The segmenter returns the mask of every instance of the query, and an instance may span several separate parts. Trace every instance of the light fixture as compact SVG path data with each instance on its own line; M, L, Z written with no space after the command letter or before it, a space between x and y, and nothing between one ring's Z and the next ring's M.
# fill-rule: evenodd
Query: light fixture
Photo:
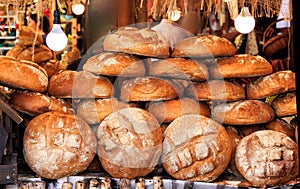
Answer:
M168 17L169 17L171 21L178 21L180 19L181 15L181 11L179 10L172 10L174 11L169 11L168 13Z
M234 25L237 31L243 34L246 34L250 32L254 29L255 25L255 21L254 17L250 14L249 9L248 7L242 7L240 14L236 17L234 21Z
M72 1L72 7L71 5L72 11L73 13L77 15L80 15L84 13L85 7L82 3L75 0L74 1L73 3Z
M60 13L58 9L58 2L56 2L56 9L54 12L54 17L52 30L50 32L47 36L46 39L46 43L49 48L54 51L60 51L64 49L67 45L68 41L68 39L66 35L63 31L60 25Z

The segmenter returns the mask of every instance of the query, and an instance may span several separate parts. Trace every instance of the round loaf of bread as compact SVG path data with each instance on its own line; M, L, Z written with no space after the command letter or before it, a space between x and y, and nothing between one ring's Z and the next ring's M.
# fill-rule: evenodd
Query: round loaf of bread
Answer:
M59 66L60 62L61 61L57 60L51 59L53 60L50 60L46 62L40 63L39 65L45 69L47 73L48 77L49 78L50 78L54 75L58 73L60 70Z
M264 123L269 122L273 120L275 116L275 113L271 106L262 101L256 100L241 100L241 101L226 103L219 104L212 108L211 112L212 116L212 118L220 123L226 124L237 125L250 125Z
M7 51L6 56L8 56L13 57L17 59L17 58L21 53L24 49L25 49L27 48L23 46L18 43L14 45L11 49Z
M183 58L166 58L168 59L163 59L156 61L151 62L149 66L149 75L176 78L189 80L194 81L200 81L207 80L209 77L208 69L205 63L200 63L200 62L196 60Z
M38 46L42 44L43 40L41 35L36 35L36 31L35 29L28 26L23 26L19 28L18 43L19 44L23 46L32 46L33 44L36 46ZM36 41L35 39L36 36ZM35 44L34 43L35 41Z
M103 47L105 51L124 52L129 54L133 54L145 56L156 57L164 58L170 55L169 49L170 51L170 42L161 34L155 31L148 28L139 29L135 27L120 27L114 34L109 34L104 38Z
M237 168L244 178L251 182L255 187L269 186L273 186L282 184L290 180L297 178L299 173L298 152L298 148L296 143L291 139L284 134L276 131L268 130L262 130L253 133L241 139L237 147L236 152L235 159Z
M279 117L284 117L288 116L297 115L297 111L296 96L296 92L289 92L277 96L272 103L272 107L273 107L278 118Z
M211 81L206 81L198 83L192 84L186 87L184 92L185 96L193 97L201 101L209 101L213 100L218 101L236 101L245 99L245 90L240 84L231 82L227 80L209 80Z
M102 121L97 130L98 144L98 155L103 167L112 177L121 178L129 178L129 179L146 176L148 174L153 171L159 160L162 150L162 132L159 124L153 115L143 109L131 107L129 108L124 108L113 113L108 116Z
M23 50L19 55L18 53L17 59L21 60L25 60L32 61L38 64L48 61L51 59L52 59L52 52L47 46L43 45L41 45L33 47L31 46L24 49Z
M287 92L291 91L295 91L296 89L295 73L289 70L284 70L286 71L278 71L269 75L260 77L260 78L251 82L246 86L247 98L250 99L263 99L269 96L276 95Z
M271 64L264 58L258 55L256 56L248 54L238 54L231 57L223 57L218 59L217 62L216 66L213 66L209 68L211 78L215 79L230 78L235 78L254 77L267 75L272 73L273 70Z
M19 111L27 114L32 116L36 116L40 114L45 113L49 111L56 111L68 113L74 113L72 106L70 103L61 99L58 99L55 97L40 93L36 92L22 91L17 91L11 96L10 103L13 107L14 108Z
M277 131L285 134L292 139L295 140L295 128L285 120L283 119L274 119L274 120L266 124L266 129Z
M55 75L51 77L49 82L48 93L53 96L60 98L110 98L113 94L113 86L111 82L107 78L100 76L96 76L90 72L84 71L78 71L80 72L69 70L64 70Z
M0 59L0 81L3 85L14 88L21 89L25 89L37 92L44 92L47 90L48 84L48 76L46 71L42 67L37 64L33 62L21 60L16 60L15 58L11 57L7 57L1 56Z
M228 39L213 35L208 35L206 36L197 36L186 38L176 43L175 47L172 53L172 57L212 57L210 58L225 56L232 56L236 54L236 48Z
M171 122L178 117L179 117L186 114L196 114L203 115L207 117L210 117L210 109L207 103L203 102L199 102L189 98L184 98L180 99L173 99L168 101L150 102L147 108L149 112L153 114L160 123L167 123Z
M78 115L80 116L90 124L95 124L99 123L104 120L104 118L108 116L110 114L120 109L131 106L130 104L117 100L119 99L113 98L109 98L105 99L89 99L80 101L76 108L77 114Z
M169 80L153 77L136 77L138 78L134 78L123 81L121 86L120 93L120 98L125 101L151 101L168 100L173 99L178 97L178 93L176 89L177 85Z
M130 77L139 76L144 76L146 71L145 68L143 61L136 56L124 53L102 52L101 53L93 56L89 58L83 66L83 70L86 71L96 74L112 76Z
M24 156L27 163L32 170L37 174L42 177L50 179L58 179L69 175L78 173L85 170L95 157L97 145L97 140L93 131L83 119L73 114L66 114L61 112L51 111L37 116L28 123L24 135Z
M230 162L232 150L231 142L225 128L221 125L213 120L204 116L195 114L190 114L188 115L184 115L174 120L167 128L164 133L165 137L163 143L163 151L162 156L163 166L168 173L173 177L182 180L192 180L210 182L214 180L226 169L229 162Z

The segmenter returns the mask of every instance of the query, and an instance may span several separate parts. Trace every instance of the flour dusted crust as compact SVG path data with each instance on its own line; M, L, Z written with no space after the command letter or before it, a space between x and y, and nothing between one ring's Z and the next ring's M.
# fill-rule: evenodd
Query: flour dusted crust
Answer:
M63 98L110 98L114 92L112 83L106 78L102 76L97 76L89 72L85 71L78 71L80 72L69 70L64 70L55 75L51 77L49 82L48 93L52 96Z
M177 42L172 53L172 57L210 57L214 58L215 57L228 56L232 56L236 54L236 48L228 39L213 35L208 35L206 36L196 36L187 38Z
M133 78L123 81L123 82L120 89L120 99L126 101L151 101L168 100L173 99L178 97L177 84L174 83L169 80L156 77L151 77L147 76L145 77L141 77Z
M196 60L183 58L166 58L168 59L163 59L156 61L151 62L149 65L149 75L176 78L189 80L194 81L200 81L207 80L209 77L208 69L206 65L206 64L200 62Z
M279 117L284 117L288 116L297 115L297 111L296 96L296 92L289 92L280 95L276 97L272 103L272 107L273 107L278 118Z
M292 140L284 134L276 131L268 130L261 130L253 133L241 139L237 147L235 159L237 167L241 174L256 187L267 186L273 186L282 184L290 180L297 178L299 169L297 144Z
M214 66L210 67L209 71L210 71L211 78L217 79L228 78L235 78L254 77L267 75L272 73L273 70L271 64L264 58L258 55L256 56L248 54L238 54L231 57L224 57L217 59L217 63L216 66Z
M129 27L125 26L127 27L122 27L118 29L115 33L106 35L104 41L103 46L105 51L123 52L131 54L154 57L159 57L164 58L170 55L169 49L170 51L170 42L160 33L155 31L148 28L139 29L135 27Z
M118 178L128 178L130 179L145 176L155 169L156 166L161 155L162 147L162 131L159 124L153 115L151 115L148 111L138 108L129 107L119 110L109 115L102 121L97 130L98 144L98 155L104 169L112 176Z
M210 182L216 179L226 168L231 158L232 148L230 139L224 127L213 120L204 116L193 114L188 115L184 115L174 120L167 128L164 134L165 136L163 146L162 162L165 169L172 177L182 180L190 180Z
M137 76L144 76L146 71L145 68L143 61L136 56L124 53L108 52L101 52L101 53L93 56L89 58L83 66L83 70L86 71L96 74L112 76L132 77Z
M224 101L236 101L245 99L245 90L240 84L231 82L227 80L208 80L210 81L206 81L198 83L191 84L185 88L184 94L187 96L194 97L199 100L202 101L209 101L213 100Z
M0 59L0 82L4 85L14 88L21 89L25 89L37 92L44 92L47 90L48 84L48 77L47 73L44 68L33 62L22 60L17 60L13 57L9 57L1 56Z
M247 98L250 99L263 99L269 96L276 95L287 92L294 91L296 90L295 77L295 73L289 70L284 70L286 71L278 71L269 75L260 77L260 78L249 83L248 84L246 88L247 94Z
M74 113L73 109L70 103L61 99L59 99L55 97L40 93L36 92L24 91L17 91L11 96L10 103L15 109L19 111L27 114L32 116L36 116L40 114L45 113L49 111L58 111L66 113Z
M241 100L241 101L226 103L219 104L212 108L211 112L212 116L213 119L219 122L224 124L239 125L250 125L264 123L268 122L273 120L275 116L275 113L271 106L262 101L256 100Z
M73 114L68 114L52 111L40 115L31 120L27 126L24 135L24 156L27 163L32 170L37 174L42 177L50 179L57 179L84 171L92 161L96 153L97 141L94 132L82 118Z

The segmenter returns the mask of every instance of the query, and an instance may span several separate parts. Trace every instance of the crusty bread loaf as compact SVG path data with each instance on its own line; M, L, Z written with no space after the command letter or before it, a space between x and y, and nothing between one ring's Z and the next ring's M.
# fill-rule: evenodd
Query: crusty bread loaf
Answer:
M49 78L50 78L54 75L58 73L60 70L59 66L60 62L59 60L55 60L54 59L38 64L46 70L48 77Z
M69 70L64 70L55 75L51 77L49 82L48 93L52 96L63 98L110 98L114 92L112 83L106 78L101 76L96 76L90 72L84 71L78 71L80 72Z
M159 57L164 58L170 55L169 49L170 51L170 42L161 34L155 31L148 28L139 29L135 27L131 27L125 26L127 27L122 27L118 29L115 33L109 34L104 38L103 46L105 51L124 52L126 53L140 55L154 57Z
M52 52L47 46L43 45L39 45L34 47L30 46L24 49L23 50L17 57L17 59L21 60L25 60L32 61L39 64L50 60L51 58L52 60Z
M6 56L8 56L12 57L17 58L26 47L21 45L18 43L14 45L11 49L7 51Z
M145 68L143 61L136 56L123 53L106 52L102 52L98 54L91 57L87 59L86 63L82 66L84 71L88 71L95 74L105 75L112 76L131 77L138 76L144 76L146 71Z
M190 114L179 117L169 124L165 132L163 147L162 161L165 169L172 177L182 180L192 180L210 182L214 180L226 169L231 157L232 149L231 142L227 133L223 126L211 119L201 115L194 114Z
M284 134L276 131L268 130L261 130L253 133L241 139L237 147L235 159L237 168L242 175L256 187L271 186L280 185L290 180L297 178L299 173L298 152L298 148L296 143L291 139Z
M276 95L287 92L296 90L295 77L295 73L289 70L284 70L286 71L278 71L269 75L260 77L260 78L249 83L248 84L246 88L247 96L248 99L263 99L267 97L272 95Z
M292 139L295 140L295 128L285 120L283 119L277 118L279 119L274 119L274 120L266 124L266 129L277 131L285 134Z
M112 177L121 178L129 178L129 179L146 176L148 174L153 171L159 160L162 149L162 132L159 124L153 115L143 109L130 107L121 109L107 116L100 124L97 131L98 143L98 155L103 167Z
M19 30L18 41L19 44L26 47L29 46L35 45L37 46L42 44L43 40L41 35L36 35L36 31L35 29L28 26L21 26ZM35 38L36 36L36 40L34 40ZM34 43L35 41L35 44Z
M256 100L242 100L240 101L227 103L223 103L216 106L212 108L211 112L212 116L212 118L220 123L226 124L237 125L248 125L264 123L272 121L274 119L275 115L274 111L271 106L262 101Z
M172 57L209 57L211 58L225 56L232 56L236 54L236 48L228 39L213 35L208 35L206 36L196 36L187 38L180 41L176 43L175 47L172 53Z
M147 109L149 112L153 114L160 123L162 122L166 123L171 122L178 117L179 117L186 114L198 114L203 115L207 117L210 117L210 109L207 103L203 102L199 102L192 99L186 98L182 98L180 99L173 99L168 101L152 102L148 104Z
M73 114L66 114L61 112L51 111L37 116L28 123L24 135L24 156L27 163L32 170L41 177L52 179L56 179L80 172L85 170L95 157L97 145L97 140L93 131L83 119Z
M224 101L236 101L245 99L245 90L240 84L231 82L227 80L208 80L210 81L206 81L198 83L191 84L185 88L184 95L186 96L193 97L201 101L209 101L213 100Z
M168 59L163 59L156 61L151 62L149 65L149 75L166 77L184 79L194 81L200 81L207 80L209 77L208 69L205 63L200 63L200 62L196 60L183 58L166 58Z
M13 107L14 108L19 111L27 114L32 116L36 116L43 113L50 111L58 111L68 113L74 113L72 106L70 103L61 99L58 99L52 96L49 96L45 94L35 92L23 91L17 91L11 96L10 103Z
M295 115L297 114L296 94L296 92L289 92L277 96L272 103L272 107L273 107L278 118L279 117L283 117Z
M125 101L150 101L169 100L178 97L178 93L176 89L177 85L169 80L168 80L155 77L136 77L138 78L134 78L123 81L123 82L120 89L120 98Z
M47 90L48 84L48 76L46 71L42 67L37 64L33 62L21 60L17 60L13 57L9 57L1 56L0 59L0 82L4 85L9 87L21 89L25 89L37 92L44 92Z
M272 67L270 63L264 58L258 55L256 56L248 54L238 54L231 57L227 57L219 58L216 65L209 68L211 78L215 79L230 78L235 78L254 77L267 75L272 73Z
M108 116L110 114L120 109L131 106L131 104L123 102L115 98L108 98L106 99L92 99L82 100L77 106L76 111L77 109L77 114L80 116L90 124L97 124L104 120L104 118Z

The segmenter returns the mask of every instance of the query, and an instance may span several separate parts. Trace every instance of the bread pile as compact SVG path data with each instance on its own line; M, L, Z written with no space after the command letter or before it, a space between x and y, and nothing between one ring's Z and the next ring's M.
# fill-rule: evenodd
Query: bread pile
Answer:
M272 186L282 184L298 177L298 152L294 132L295 128L282 118L296 115L295 102L295 74L290 71L273 72L271 64L262 57L245 54L236 54L235 48L228 40L215 36L196 36L179 41L171 52L170 43L158 33L149 29L139 29L132 27L124 27L104 38L103 45L104 51L87 58L83 65L83 70L73 71L67 70L56 74L49 78L47 89L43 94L62 100L71 99L75 115L70 116L69 112L50 114L60 108L48 108L47 112L37 116L53 117L53 121L67 117L72 120L80 119L94 129L97 142L97 155L105 171L113 177L124 178L134 178L148 176L161 164L167 175L175 179L196 181L213 182L228 171L243 179L249 180L252 186L258 187L266 185ZM61 121L59 128L52 126L51 121L41 123L34 118L29 125L40 125L46 128L42 131L36 131L33 126L29 127L25 134L35 138L39 132L41 137L45 135L58 138L60 142L63 136L73 136L73 132L66 129L61 136L54 134L69 126L69 121ZM60 143L53 144L49 148L57 146L59 150L50 155L55 156L62 153L68 153L71 147L74 151L74 156L80 155L82 148L70 146ZM50 178L58 177L50 173L31 168L42 176ZM37 147L30 147L24 154L32 158ZM86 144L85 133L77 134L75 139ZM76 174L79 170L69 169L63 175ZM240 83L245 79L252 79L247 83ZM86 167L90 161L86 161L81 168ZM41 142L45 142L44 138L38 138ZM62 167L57 159L57 166ZM90 139L94 148L94 140ZM52 172L61 172L53 169Z

